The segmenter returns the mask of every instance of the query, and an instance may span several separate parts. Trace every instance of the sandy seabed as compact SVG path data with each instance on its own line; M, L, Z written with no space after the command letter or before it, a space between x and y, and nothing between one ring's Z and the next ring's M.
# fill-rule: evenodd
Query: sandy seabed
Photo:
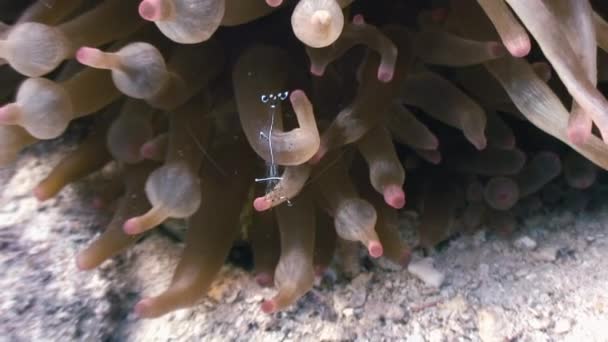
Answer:
M370 340L429 341L608 341L608 206L602 203L606 192L599 187L590 193L591 205L585 212L560 205L526 217L513 237L506 238L482 231L474 235L455 238L431 256L436 269L446 276L440 289L428 286L405 270L397 270L369 262L362 273L348 282L330 271L310 293L289 310L269 317L260 311L259 303L273 294L273 289L261 289L246 272L228 265L208 297L193 309L181 310L154 320L139 320L131 311L140 295L159 293L168 283L182 246L164 234L152 234L133 248L94 271L81 272L76 269L74 255L100 231L109 218L109 213L101 214L90 207L90 181L66 188L57 198L40 204L30 194L31 189L70 148L70 142L57 141L28 148L13 167L0 172L0 254L0 341L202 341L365 341ZM415 215L403 214L402 228L405 232L415 221Z

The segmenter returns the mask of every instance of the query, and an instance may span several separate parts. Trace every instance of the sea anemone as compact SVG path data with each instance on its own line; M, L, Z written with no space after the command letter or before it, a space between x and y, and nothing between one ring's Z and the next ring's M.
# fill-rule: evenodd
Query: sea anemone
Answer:
M456 233L471 233L483 227L507 235L515 229L517 216L552 185L562 180L574 190L592 187L599 169L608 169L608 102L597 86L607 77L608 25L601 16L602 7L585 0L458 0L430 2L407 0L300 0L296 1L256 0L41 0L30 2L0 1L5 24L1 26L0 51L4 106L0 107L0 165L10 165L25 146L61 136L73 120L91 116L89 135L32 190L35 197L44 202L67 186L112 164L115 178L93 201L97 207L114 205L114 216L104 232L74 258L81 270L93 269L140 240L144 235L171 218L186 221L185 246L168 290L137 302L134 312L149 319L195 304L207 292L236 241L247 240L253 249L255 279L262 286L276 285L277 295L262 302L261 309L269 314L290 306L311 289L316 278L337 260L347 272L358 259L361 244L370 258L384 258L400 267L407 266L413 249L429 250ZM403 207L419 213L416 245L409 246L401 238L397 214Z

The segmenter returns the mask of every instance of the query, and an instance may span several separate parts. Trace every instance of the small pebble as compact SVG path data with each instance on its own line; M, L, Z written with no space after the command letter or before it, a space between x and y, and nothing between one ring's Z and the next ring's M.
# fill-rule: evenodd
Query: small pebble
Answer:
M557 334L562 334L566 333L571 330L572 325L569 319L559 319L556 323L555 321L554 332Z
M533 255L533 257L538 260L542 261L551 262L556 260L558 254L559 248L554 246L548 246L538 249Z
M531 273L527 275L526 275L525 279L529 281L532 280L536 279L537 275L535 273Z
M497 309L491 308L485 308L477 311L477 326L479 333L480 339L484 342L502 342L506 340L508 336L505 327L505 323L498 313Z
M456 323L457 322L452 322L449 327L452 332L458 335L464 336L467 335L467 334L463 328L463 327Z
M538 319L534 318L530 320L529 319L529 324L532 329L537 330L542 330L547 329L550 325L551 323L549 319L545 318Z
M353 316L354 312L354 309L352 308L345 308L342 312L342 313L345 317L349 317Z
M245 303L251 304L254 303L258 303L260 302L265 298L261 295L252 295L254 296L245 297Z
M235 302L238 297L239 297L240 291L239 289L234 289L233 287L232 291L227 294L223 297L225 302L226 303L230 304Z
M469 305L467 300L460 294L446 301L439 306L440 310L439 315L446 318L452 316L457 316L463 313L468 309Z
M405 315L405 311L398 305L385 302L375 301L369 300L365 305L363 312L365 317L371 320L376 320L383 317L389 320L395 321L399 321L404 319Z
M442 342L446 341L446 338L442 331L439 329L435 329L430 332L428 336L428 341L431 342Z
M522 340L522 341L529 342L546 342L551 341L549 337L544 333L543 332L535 331L537 332L533 332L530 334L526 334Z
M424 259L413 261L408 265L408 271L413 275L424 282L428 286L439 288L443 284L445 277L443 273L434 268L432 258L424 258Z
M417 334L410 335L407 339L406 342L426 342L424 338L424 337L419 334L415 333Z
M517 271L516 270L515 277L519 278L523 278L527 276L528 274L528 270L524 269L521 269Z
M525 251L531 251L537 248L537 242L528 236L524 235L520 237L513 241L513 244L517 249Z
M344 327L341 325L333 323L328 323L323 325L320 331L317 336L320 340L325 341L330 341L349 340L347 331L345 331Z

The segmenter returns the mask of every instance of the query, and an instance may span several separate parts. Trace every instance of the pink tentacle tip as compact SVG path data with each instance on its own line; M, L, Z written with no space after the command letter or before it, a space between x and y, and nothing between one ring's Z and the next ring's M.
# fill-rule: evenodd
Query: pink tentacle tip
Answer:
M434 23L440 23L444 22L447 18L449 14L449 10L447 8L441 7L443 8L437 8L432 10L431 13L431 18Z
M507 55L508 51L505 46L501 43L497 42L491 42L489 43L488 44L488 49L491 55L495 57L501 57Z
M258 285L262 287L271 287L273 284L273 277L270 273L266 272L260 272L255 276L255 280Z
M511 191L502 191L497 194L497 200L502 203L509 203L513 201L515 196L514 195Z
M410 263L412 252L411 254L411 249L407 248L405 248L399 260L399 264L404 267L405 267Z
M144 19L150 21L156 21L161 20L162 16L162 0L143 0L140 4L138 8L139 15Z
M141 152L141 148L144 146L139 146L135 144L129 144L129 145L125 147L126 153L126 155L130 161L129 163L135 164L143 160L144 156Z
M504 143L504 145L503 147L510 150L514 149L516 146L516 138L513 136L509 136Z
M100 50L96 49L97 48L85 47L80 47L77 51L75 56L76 60L82 64L86 65L91 64L91 60L97 55L99 54Z
M314 275L317 277L322 277L325 273L327 269L327 266L321 265L315 265L314 268Z
M134 216L134 218L129 219L124 223L123 228L124 232L129 235L134 235L140 233L141 229L138 218Z
M478 137L473 139L473 143L476 149L480 151L485 149L487 146L487 141L486 137L482 135L483 136Z
M380 65L377 75L378 80L384 83L389 83L387 82L393 81L392 80L394 76L394 68L384 65Z
M140 148L139 153L142 158L147 159L152 159L155 155L155 148L153 143L149 142L143 144Z
M358 14L354 16L352 20L353 24L358 25L364 25L365 23L365 19L363 15L362 14Z
M571 128L568 128L567 133L568 139L575 145L584 145L587 141L591 135L591 131L590 131L578 126L575 126Z
M290 101L293 103L303 99L304 98L306 98L306 95L303 90L297 89L298 90L293 90L290 95Z
M77 269L81 271L86 271L91 269L92 268L91 265L89 265L87 264L85 256L81 253L77 254L75 261Z
M39 186L35 187L33 191L32 191L35 198L40 202L42 202L48 200L50 197L48 193L46 192L42 186Z
M269 314L271 314L277 311L277 307L276 302L272 299L268 300L265 300L261 305L261 309L264 313Z
M430 156L428 161L434 165L439 165L442 161L442 156L439 151L438 153L434 154Z
M105 201L100 197L94 197L91 201L91 206L95 209L103 209L106 205Z
M134 308L134 313L140 318L147 318L151 316L150 313L152 306L152 300L149 298L144 298L137 303Z
M0 107L0 124L4 124L8 125L16 123L18 117L19 109L18 105L14 103L10 103Z
M574 188L579 190L583 190L588 188L592 186L595 181L595 177L582 177L574 181L572 181L570 185Z
M525 57L530 53L531 49L531 43L528 37L527 36L517 39L512 39L514 40L504 42L506 47L512 56L519 58Z
M368 251L369 255L373 258L378 258L382 256L383 254L383 248L380 242L374 240L369 243L368 247Z
M439 139L433 134L431 134L431 139L429 148L435 150L436 150L439 148L440 144Z
M254 200L253 205L256 211L261 212L265 211L270 209L273 203L264 197L259 197Z
M311 64L310 69L310 73L315 76L320 77L324 75L325 71L325 67L323 66L318 65L314 64Z
M271 7L277 7L283 4L283 0L266 0L267 5Z
M406 198L405 193L401 187L397 185L390 185L385 187L383 193L385 202L390 206L396 209L400 209L404 207L406 203Z
M309 161L310 166L311 165L315 165L319 163L327 152L327 148L322 145L321 145L318 150L311 158Z

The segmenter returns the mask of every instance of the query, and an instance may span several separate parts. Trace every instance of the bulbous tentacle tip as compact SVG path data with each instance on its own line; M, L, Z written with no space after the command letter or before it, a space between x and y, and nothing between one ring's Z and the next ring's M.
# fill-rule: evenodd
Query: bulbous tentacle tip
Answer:
M157 316L153 314L153 300L150 298L145 298L143 299L142 299L135 305L134 310L135 315L140 318L152 318Z
M368 251L369 255L373 258L378 258L382 256L383 254L383 248L382 244L378 241L375 240L368 243Z
M580 146L585 144L591 136L591 132L587 130L582 129L577 126L573 126L575 127L568 127L567 133L568 139L572 144Z
M482 136L477 137L471 141L475 148L480 151L485 149L487 146L487 140L485 136L481 135Z
M258 285L262 287L271 287L273 284L273 277L270 273L266 272L260 272L255 276L255 280Z
M321 77L323 76L325 72L325 68L321 66L313 64L311 64L310 69L311 70L309 70L312 75L317 77Z
M509 52L503 44L499 42L490 42L488 45L488 49L490 54L496 58L502 57L508 54Z
M430 143L429 148L434 150L438 150L440 145L440 141L439 140L435 134L432 134Z
M361 25L365 24L365 19L363 15L362 14L358 14L354 16L352 20L352 23L356 25Z
M76 266L79 271L87 271L91 270L96 267L94 266L96 265L91 264L89 260L87 260L86 252L85 251L81 251L76 255L75 260Z
M507 149L511 150L515 148L517 144L516 139L514 136L510 136L506 141L505 139L503 146L501 146L505 149Z
M407 267L409 264L411 260L411 258L412 252L410 248L406 248L402 253L402 254L399 260L399 264L404 267Z
M309 161L309 164L314 165L318 164L323 158L327 152L327 148L321 143L321 144L317 152L313 155Z
M325 273L326 272L328 267L324 265L315 265L314 268L314 273L315 277L322 277Z
M99 49L90 47L80 47L77 51L75 55L76 60L80 63L87 66L94 68L100 69L113 70L121 68L120 60L115 53L106 53Z
M305 90L298 89L294 89L289 96L289 100L291 104L295 111L296 111L304 106L311 105L309 100L308 97L304 91Z
M519 189L516 182L509 178L503 177L496 177L489 180L484 191L484 197L489 205L498 210L507 210L513 207L519 199Z
M105 203L103 199L99 197L94 197L91 201L91 207L95 209L102 209L105 207Z
M438 165L442 162L443 158L440 152L436 150L430 150L427 152L432 152L425 155L423 157L426 161L434 165Z
M125 222L123 226L123 230L126 234L131 235L135 235L140 233L143 229L140 224L138 217L134 217L134 218L129 219Z
M0 125L11 125L16 123L19 116L20 109L18 104L14 103L10 103L0 107Z
M266 3L271 7L277 7L282 5L283 1L284 0L266 0Z
M378 80L384 83L388 83L391 82L394 76L394 67L388 65L382 64L381 64L378 69L377 76Z
M270 209L272 205L271 201L270 201L264 197L259 197L254 200L253 205L256 211L261 212L265 211Z
M144 19L148 21L158 21L163 19L163 15L162 10L163 7L162 0L142 0L138 8L139 15Z
M319 163L323 157L323 155L321 153L317 152L309 161L309 162L311 165L315 165Z
M39 202L43 202L51 198L51 197L44 188L43 186L39 185L35 187L32 192L34 196Z
M111 209L113 208L113 203L118 199L116 198L105 198L102 196L96 196L92 198L90 203L91 207L98 210Z
M570 183L571 186L576 189L583 190L587 189L593 185L595 181L595 178L589 177L585 177L587 178L582 178L576 181Z
M76 52L75 57L78 62L82 64L87 65L90 63L91 59L95 56L99 54L100 50L96 49L97 48L85 47L80 47Z
M290 95L290 102L293 104L308 100L308 98L303 90L299 89L295 89L297 90L293 90Z
M513 201L513 197L514 197L511 193L505 192L499 192L501 193L497 194L497 200L501 202L509 202Z
M504 43L506 48L512 56L519 58L525 57L530 53L531 49L531 44L530 39L526 36L525 38L521 38L510 41L505 41Z
M143 161L145 158L140 152L140 148L132 146L129 146L125 152L124 160L123 161L127 164L133 164L131 165L137 164Z
M386 186L383 192L384 199L387 204L393 208L400 209L404 207L406 203L406 197L405 193L401 187L397 185L390 185Z
M271 300L265 300L261 305L261 310L266 314L270 314L274 313L278 311L278 306L275 300L273 299L269 299Z
M139 153L141 157L148 160L152 159L155 155L155 147L153 143L151 142L145 142L140 148Z
M446 21L449 14L449 10L448 9L444 7L440 7L440 8L433 9L431 12L431 18L434 23L442 23Z

